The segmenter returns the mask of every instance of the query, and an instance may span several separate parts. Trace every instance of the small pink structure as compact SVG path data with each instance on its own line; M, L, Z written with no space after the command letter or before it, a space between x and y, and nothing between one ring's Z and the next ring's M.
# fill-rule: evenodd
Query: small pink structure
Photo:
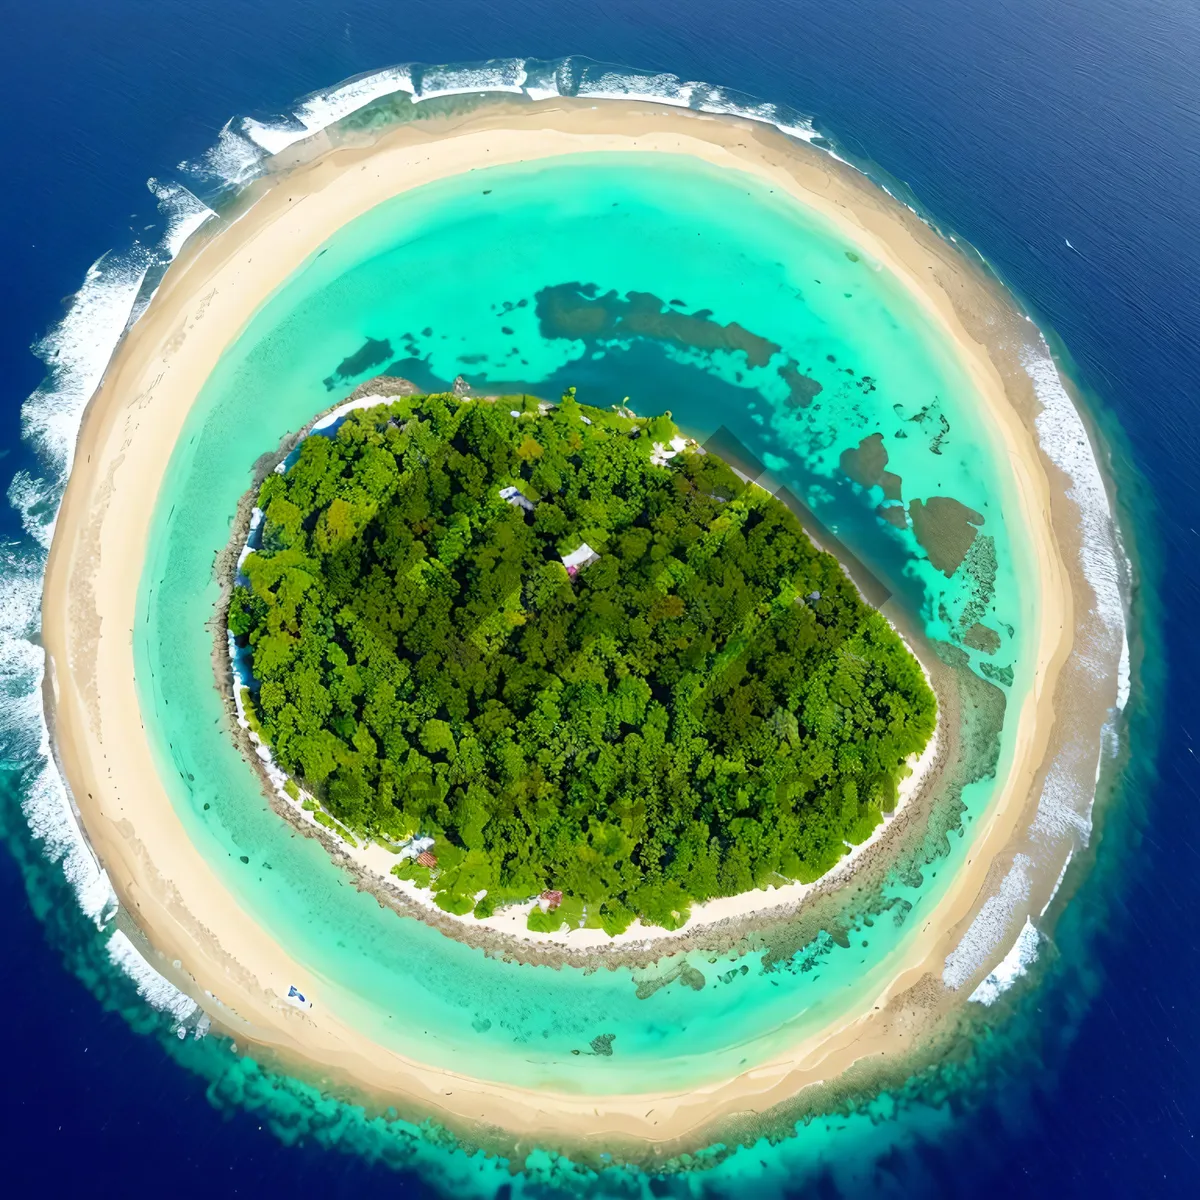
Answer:
M538 902L544 911L552 911L561 905L563 898L563 893L559 890L546 890L541 895Z
M427 850L420 853L415 860L417 864L431 869L437 867L437 859L434 854Z

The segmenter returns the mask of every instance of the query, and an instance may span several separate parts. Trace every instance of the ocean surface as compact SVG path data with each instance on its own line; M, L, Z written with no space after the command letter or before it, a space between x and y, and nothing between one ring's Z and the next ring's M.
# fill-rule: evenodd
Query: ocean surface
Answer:
M287 110L295 95L395 60L447 61L574 51L740 89L808 114L843 152L869 160L947 228L960 232L1060 337L1112 450L1123 521L1138 561L1134 656L1141 660L1126 742L1134 754L1065 890L1078 890L1026 982L1007 995L1004 1017L955 1068L837 1118L811 1122L784 1147L742 1152L705 1176L723 1190L810 1191L817 1175L827 1194L1190 1194L1196 1183L1197 1049L1194 1031L1197 809L1188 684L1196 656L1188 625L1195 603L1196 301L1190 292L1200 248L1187 218L1200 181L1196 18L1177 8L1063 9L850 5L833 12L755 5L563 12L539 2L494 12L487 6L374 6L204 7L117 5L12 22L3 78L23 116L6 127L13 177L6 192L7 461L14 478L3 600L6 633L28 634L48 505L33 480L47 473L18 439L20 404L44 372L23 348L58 317L103 247L159 243L163 221L141 181L203 154L232 114ZM11 900L9 1093L20 1102L4 1133L44 1182L123 1194L169 1183L174 1191L421 1189L406 1150L345 1109L296 1088L290 1117L275 1085L246 1065L219 1069L185 1005L151 977L129 978L46 853L58 846L93 918L102 918L108 897L72 854L42 780L28 770L36 752L36 647L14 635L5 641L9 735L5 744L3 888ZM57 394L34 406L33 439L49 455L69 441L97 352L129 313L103 264L42 357L59 366ZM344 302L347 359L369 339L394 341L397 356L441 379L484 365L455 360L450 310L418 325L399 299L382 312L369 278L359 282L364 309ZM356 381L335 362L306 364L293 392L245 434L247 461ZM663 385L691 380L690 408L670 407L702 434L732 411L727 390L745 381L665 356L637 363ZM521 370L500 376L542 390L568 366L560 345L514 325L488 352L488 378L516 336ZM753 329L775 308L765 266L748 298L720 303L658 267L644 283ZM760 453L782 480L822 501L787 456L777 397L738 431ZM480 319L554 281L532 252L511 266L514 285L480 287ZM498 1163L442 1155L436 1177L456 1195L505 1185ZM678 180L658 171L622 203L666 215ZM462 206L456 237L499 217L467 195L442 195L433 223ZM599 254L568 281L629 289L629 268ZM1002 551L999 600L1020 616L1018 547ZM709 1022L771 1007L714 987ZM942 368L908 329L908 368L927 380ZM536 201L516 171L495 190L512 212ZM602 241L614 218L581 202L573 215ZM694 218L733 237L729 196ZM989 495L987 469L956 481L964 503ZM615 387L611 347L592 366L587 386ZM178 237L189 215L184 198L158 186ZM131 276L154 267L149 250L106 265ZM591 1027L556 1029L547 1054L564 1053ZM847 274L846 288L885 313L888 299ZM235 498L245 466L231 460L221 485ZM880 403L904 377L878 368ZM372 258L348 233L335 253ZM669 1041L678 1029L669 1010L653 1027ZM390 979L357 980L367 1000ZM530 1163L548 1182L566 1166ZM704 1070L702 1047L679 1071ZM954 380L942 380L955 427ZM205 401L220 408L219 378ZM252 340L241 369L255 370ZM171 477L185 496L188 472Z

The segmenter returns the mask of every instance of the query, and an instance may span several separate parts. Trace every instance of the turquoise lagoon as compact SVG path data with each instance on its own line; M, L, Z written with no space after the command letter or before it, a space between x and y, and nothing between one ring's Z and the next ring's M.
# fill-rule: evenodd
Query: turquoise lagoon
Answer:
M997 775L1003 779L1017 707L1029 684L1037 599L1029 548L1013 506L1012 482L957 358L901 285L833 227L752 178L675 156L601 154L476 171L396 197L342 229L267 300L207 381L176 447L155 510L139 599L135 660L143 713L172 803L193 840L237 899L308 972L294 982L320 1004L414 1059L522 1086L595 1093L684 1087L735 1073L763 1061L887 978L897 955L970 850L971 832L993 793L991 779L967 787L962 825L938 870L886 884L894 915L862 925L845 946L823 936L768 971L755 956L689 956L706 981L699 991L675 982L639 999L638 984L678 964L596 971L517 965L465 946L360 894L316 842L297 835L269 807L226 732L211 666L214 555L228 542L234 510L260 454L384 369L433 389L463 374L480 390L526 391L551 398L572 383L585 403L622 402L647 415L668 407L683 428L703 440L723 426L764 463L775 483L791 488L886 582L898 607L934 638L948 639L971 599L985 603L984 621L1003 635L994 663L1014 671ZM936 571L912 538L875 515L882 493L851 483L839 466L840 454L879 432L907 500L949 495L982 515L995 552L994 594L980 598L977 581ZM700 323L735 324L779 348L767 363L751 364L744 350L704 349L679 338L647 336L568 338L544 319L546 290L572 284L584 299L645 293ZM779 367L789 361L822 389L807 408L794 404ZM591 1053L592 1039L613 1034L611 1057Z

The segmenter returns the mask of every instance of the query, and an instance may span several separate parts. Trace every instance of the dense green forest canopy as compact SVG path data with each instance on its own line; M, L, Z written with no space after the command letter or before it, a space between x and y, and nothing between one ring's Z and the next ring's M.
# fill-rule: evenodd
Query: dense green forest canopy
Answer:
M634 918L671 927L686 918L690 902L823 874L892 807L906 758L924 747L935 726L935 701L918 665L883 617L863 603L834 558L815 549L788 508L692 445L665 462L660 449L678 434L669 414L645 420L580 405L571 391L554 407L524 398L411 397L350 414L332 436L309 436L285 473L272 474L260 488L261 540L232 593L228 628L253 657L252 712L280 765L353 830L393 844L417 834L434 838L435 869L406 861L399 872L431 886L444 909L481 914L552 888L565 894L561 909L529 918L535 928L582 920L617 932ZM561 560L584 547L598 555L572 571Z

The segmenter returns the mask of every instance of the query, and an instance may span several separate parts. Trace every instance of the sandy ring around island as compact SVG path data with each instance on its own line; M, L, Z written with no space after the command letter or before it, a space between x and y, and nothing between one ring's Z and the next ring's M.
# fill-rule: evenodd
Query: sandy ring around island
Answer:
M253 206L188 247L168 272L152 304L121 345L83 423L47 571L43 616L56 751L84 825L124 904L165 960L180 959L217 1022L284 1061L307 1065L310 1076L350 1080L357 1088L461 1129L483 1126L550 1143L679 1143L732 1114L765 1111L865 1059L907 1051L888 1002L931 974L939 978L944 958L981 902L990 868L1030 818L1054 726L1054 686L1072 645L1076 600L1051 519L1052 499L1047 470L1028 422L1037 407L1025 388L1022 419L1006 391L1018 385L995 364L1003 349L976 341L960 317L959 304L998 308L983 279L915 218L846 168L769 130L648 105L554 101L447 122L424 122L388 133L374 147L339 149L257 185ZM141 722L133 672L132 627L150 517L172 447L201 385L265 297L338 227L399 191L480 166L601 149L683 153L757 174L832 220L858 245L894 272L953 340L1008 452L1036 559L1041 601L1034 684L1016 717L1016 750L1007 776L977 833L973 856L903 951L904 958L885 985L828 1027L741 1075L673 1094L587 1095L541 1092L473 1078L414 1062L373 1042L322 1006L303 1012L281 1003L291 981L304 971L235 902L188 839L164 789Z

